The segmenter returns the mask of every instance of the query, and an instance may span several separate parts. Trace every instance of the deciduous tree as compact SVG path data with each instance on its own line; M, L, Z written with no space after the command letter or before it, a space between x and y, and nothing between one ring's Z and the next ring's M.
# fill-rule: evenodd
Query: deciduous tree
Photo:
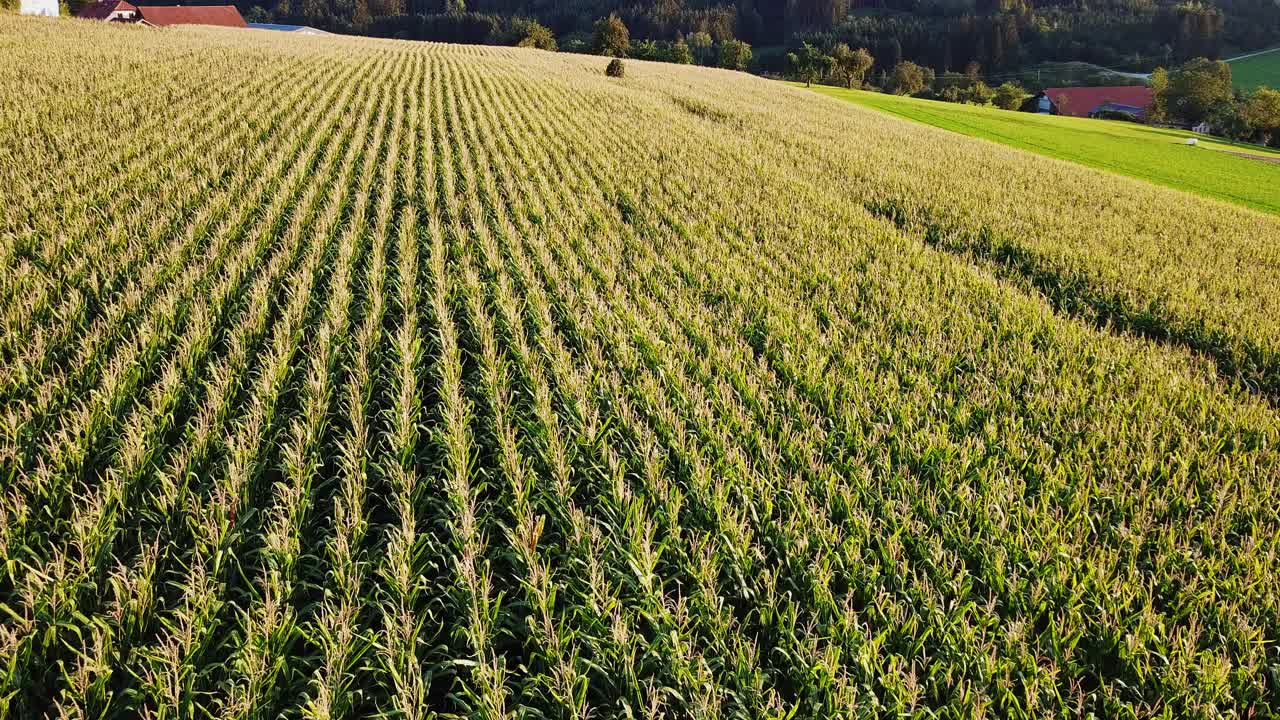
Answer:
M993 101L995 105L1003 109L1010 110L1018 110L1029 95L1020 84L1013 82L1005 82L994 90Z
M1241 104L1240 111L1241 118L1263 143L1267 144L1280 135L1280 91L1264 87L1256 90Z
M713 44L713 40L709 33L702 31L692 33L688 37L688 44L692 51L695 58L698 63L706 63L708 56Z
M983 81L979 80L969 85L964 92L964 101L969 104L980 105L984 106L991 104L995 96L995 91Z
M1169 119L1168 100L1168 91L1170 82L1168 71L1161 67L1157 67L1151 74L1148 82L1152 93L1152 102L1147 114L1148 120L1154 122L1165 122Z
M730 40L721 44L720 53L720 63L721 67L734 70L745 70L752 57L752 50L750 45L740 40Z
M1226 62L1195 58L1170 75L1168 88L1164 93L1167 112L1192 124L1208 119L1218 107L1232 98L1232 80L1230 67Z
M811 86L828 72L832 63L832 59L806 41L798 53L788 53L788 61L796 77L803 80L807 86Z
M853 51L847 43L838 44L832 54L833 64L848 88L860 87L866 74L874 64L874 58L864 47Z
M694 60L693 54L689 46L682 37L670 46L669 61L678 64L692 64Z
M612 14L598 21L595 26L593 48L597 54L608 55L616 57L625 57L630 49L630 34L628 28L616 14Z
M557 50L557 41L551 30L535 20L525 19L511 23L516 46L553 51Z
M935 76L934 71L930 68L922 67L911 61L902 61L894 68L889 81L891 91L895 94L902 95L914 95L921 92L932 84Z

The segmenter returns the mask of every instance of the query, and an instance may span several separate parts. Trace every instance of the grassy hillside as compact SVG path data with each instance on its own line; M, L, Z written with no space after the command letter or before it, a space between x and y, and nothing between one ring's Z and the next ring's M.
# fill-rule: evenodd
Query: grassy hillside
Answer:
M1280 212L1280 165L1229 154L1240 153L1280 160L1280 153L1265 148L1251 145L1235 145L1198 136L1198 145L1192 148L1183 143L1190 133L1119 122L1003 111L995 108L956 104L822 86L813 88L827 95L926 124L1041 154L1098 168L1272 212Z
M1280 218L911 123L743 74L630 61L625 80L607 79L602 59L519 50L202 29L148 29L0 16L0 197L0 702L0 717L434 717L1276 717L1280 644L1280 416Z
M1263 85L1273 88L1280 88L1280 47L1274 51L1249 57L1231 62L1232 76L1236 87L1248 90Z

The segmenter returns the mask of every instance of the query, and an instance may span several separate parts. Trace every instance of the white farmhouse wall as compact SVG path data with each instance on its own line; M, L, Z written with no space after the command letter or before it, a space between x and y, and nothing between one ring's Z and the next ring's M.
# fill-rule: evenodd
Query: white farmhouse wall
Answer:
M55 16L59 16L59 9L58 0L21 0L20 7L20 13L24 15L34 15Z

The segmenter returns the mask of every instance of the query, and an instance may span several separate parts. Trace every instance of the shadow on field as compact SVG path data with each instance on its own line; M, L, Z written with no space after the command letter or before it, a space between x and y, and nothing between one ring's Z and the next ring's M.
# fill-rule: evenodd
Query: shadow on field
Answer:
M1085 272L1053 264L1050 260L1015 242L998 237L985 226L979 232L944 225L919 209L909 210L894 199L867 200L864 206L869 212L920 238L930 247L963 258L988 265L1000 278L1042 295L1059 312L1108 332L1129 334L1167 345L1184 347L1212 360L1220 377L1275 406L1280 405L1280 358L1272 351L1247 340L1206 327L1202 321L1179 319L1157 302L1142 307L1101 286L1096 278Z

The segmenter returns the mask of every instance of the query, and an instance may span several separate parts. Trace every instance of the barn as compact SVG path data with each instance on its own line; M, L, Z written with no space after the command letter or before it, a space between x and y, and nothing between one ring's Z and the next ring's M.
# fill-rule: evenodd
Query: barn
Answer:
M1153 95L1149 86L1108 86L1047 88L1036 96L1037 111L1043 114L1053 114L1080 117L1096 117L1109 113L1128 114L1140 119L1152 103Z
M143 6L138 8L143 22L155 26L192 25L206 25L243 28L247 28L247 24L235 6L231 5L220 5L216 6Z

